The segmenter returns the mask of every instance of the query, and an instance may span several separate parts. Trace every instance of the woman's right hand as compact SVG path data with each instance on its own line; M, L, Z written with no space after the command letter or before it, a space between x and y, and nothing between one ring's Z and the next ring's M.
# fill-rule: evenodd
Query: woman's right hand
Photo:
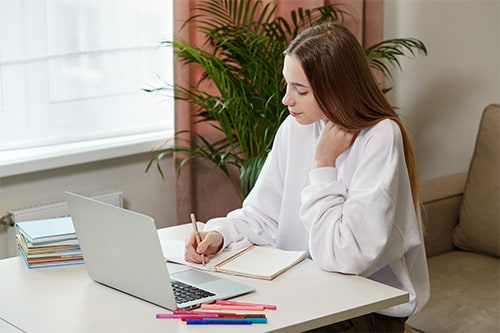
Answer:
M223 244L223 235L216 231L209 231L207 232L198 232L201 239L201 243L197 245L194 231L187 237L185 244L185 249L184 260L195 263L202 263L202 257L204 255L205 263L209 262L211 254L217 253L221 248Z
M330 121L327 121L318 139L315 147L313 164L315 168L326 167L335 167L337 158L352 145L353 142L359 132L346 130Z

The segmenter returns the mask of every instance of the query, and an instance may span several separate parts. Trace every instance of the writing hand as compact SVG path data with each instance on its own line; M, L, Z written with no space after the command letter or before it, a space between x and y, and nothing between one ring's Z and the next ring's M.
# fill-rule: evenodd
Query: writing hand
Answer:
M184 260L195 263L202 263L202 255L204 255L205 261L206 263L209 262L209 255L216 253L219 251L223 244L223 236L218 232L214 231L204 232L200 231L199 234L201 241L199 245L197 245L194 232L191 233L186 240L185 245L185 249Z
M338 156L348 149L352 144L355 138L359 132L355 131L349 131L329 121L328 121L322 131L316 143L314 155L314 168L325 167L335 167Z

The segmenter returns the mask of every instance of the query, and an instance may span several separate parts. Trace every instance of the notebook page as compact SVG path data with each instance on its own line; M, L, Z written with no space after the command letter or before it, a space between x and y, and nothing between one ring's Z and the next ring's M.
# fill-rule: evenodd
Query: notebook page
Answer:
M217 268L218 271L250 277L270 280L304 259L305 255L305 251L287 251L275 248L262 246L254 246L251 250L247 251L224 264L223 266Z

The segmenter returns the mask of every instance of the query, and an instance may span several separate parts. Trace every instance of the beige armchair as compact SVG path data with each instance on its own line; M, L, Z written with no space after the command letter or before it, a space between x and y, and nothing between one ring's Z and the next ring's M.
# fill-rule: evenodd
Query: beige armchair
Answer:
M426 225L425 244L428 258L431 289L431 299L422 312L408 320L408 324L417 332L468 332L500 332L500 216L499 181L500 169L500 104L491 104L484 110L479 129L474 153L467 173L446 176L423 183L421 187L422 214Z

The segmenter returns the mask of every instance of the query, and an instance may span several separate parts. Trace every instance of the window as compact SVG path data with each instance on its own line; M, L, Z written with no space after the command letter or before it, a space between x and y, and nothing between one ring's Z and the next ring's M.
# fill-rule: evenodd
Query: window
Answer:
M160 81L173 82L173 58L171 50L158 46L162 40L172 40L173 20L172 0L165 0L17 0L0 2L0 155L6 151L120 137L173 129L173 99L144 92L144 88L160 85Z

